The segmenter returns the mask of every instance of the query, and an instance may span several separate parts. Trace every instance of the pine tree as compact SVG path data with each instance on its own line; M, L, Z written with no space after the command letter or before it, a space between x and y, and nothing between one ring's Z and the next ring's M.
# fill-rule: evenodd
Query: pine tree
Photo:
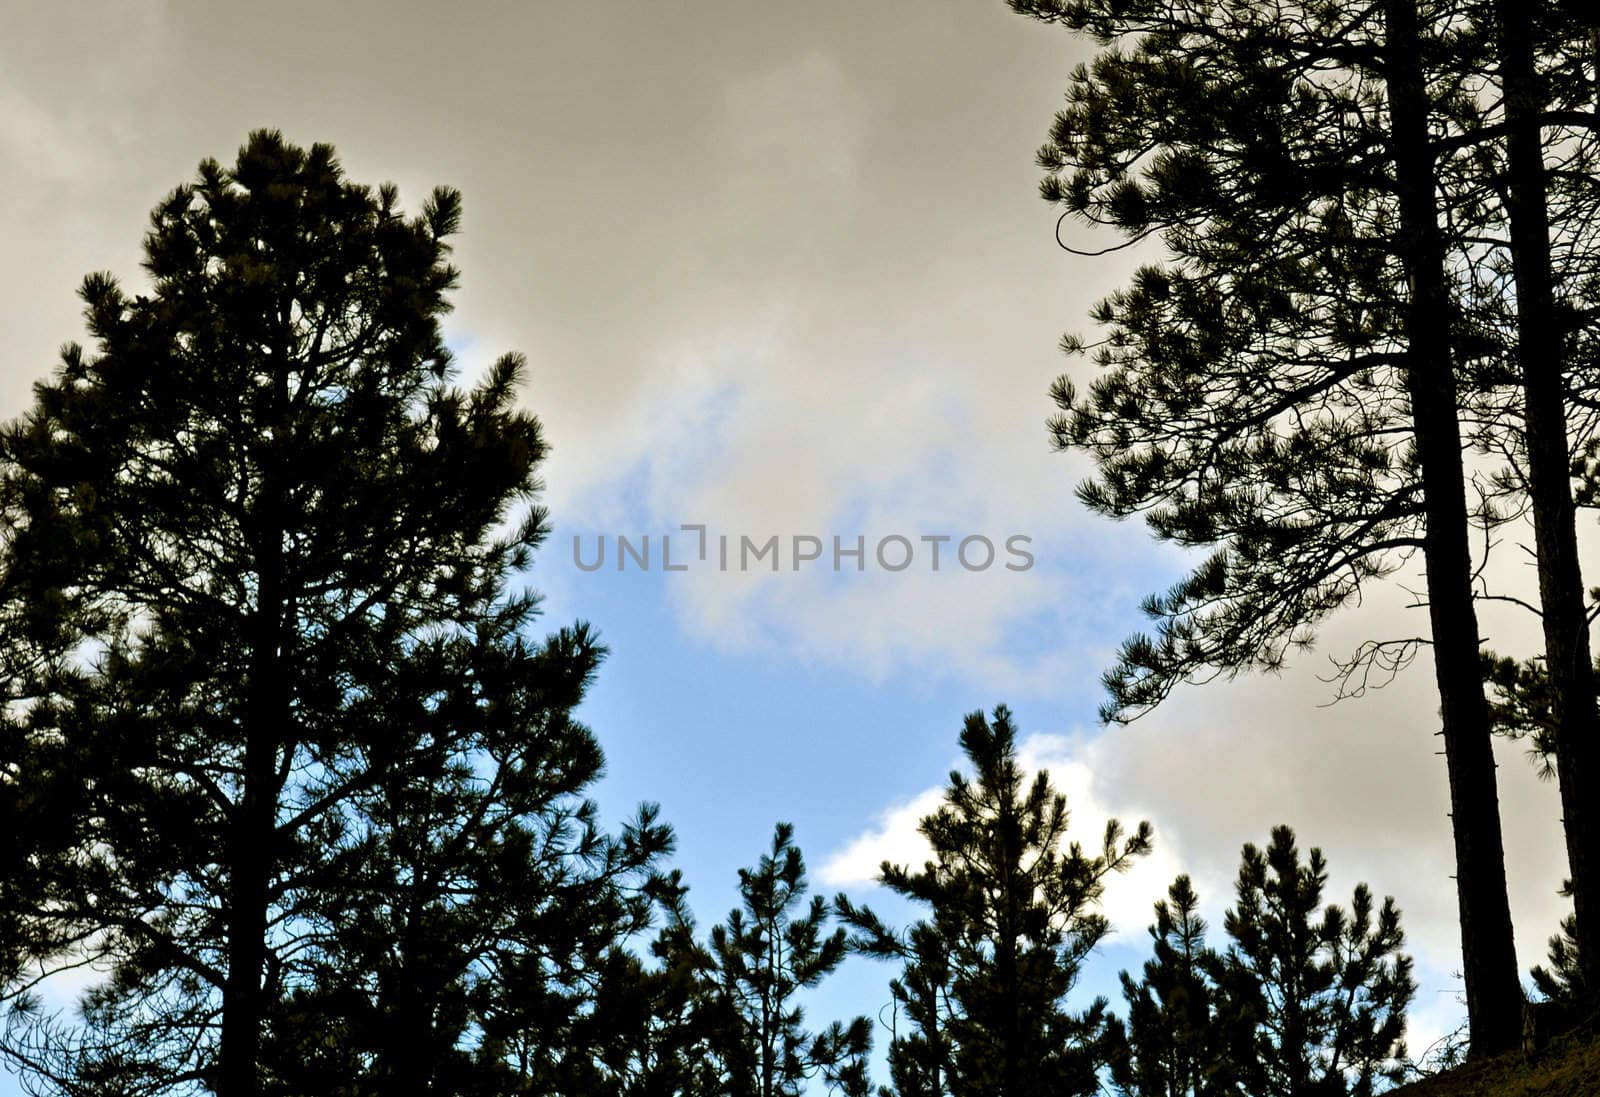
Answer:
M1398 1081L1404 1055L1405 1011L1415 993L1409 957L1399 953L1404 941L1397 908L1388 897L1376 911L1366 884L1356 886L1349 911L1321 903L1328 873L1320 850L1313 848L1303 863L1291 829L1279 826L1266 850L1244 846L1233 908L1226 913L1225 928L1231 940L1220 982L1229 1012L1254 1024L1254 1055L1239 1067L1243 1090L1252 1097L1319 1097L1329 1094L1369 1097L1381 1083Z
M712 966L708 952L699 944L679 870L672 871L656 889L667 917L650 944L648 961L626 951L617 952L601 982L593 1017L595 1032L612 1036L599 1047L596 1058L609 1072L611 1085L590 1091L628 1097L679 1097L726 1092L727 1086L716 1051L717 1044L733 1030L734 1019L713 991L715 984L706 977Z
M1387 0L1384 9L1384 74L1388 93L1399 237L1410 290L1404 331L1408 344L1407 382L1427 509L1424 542L1434 654L1451 799L1463 948L1473 1052L1479 1054L1506 1050L1520 1027L1520 984L1509 985L1506 972L1516 964L1505 886L1488 706L1478 669L1480 637L1473 601L1472 568L1462 476L1458 389L1449 346L1453 316L1446 279L1446 241L1436 206L1439 177L1428 119L1427 78L1420 59L1424 46L1416 0Z
M902 963L901 974L889 982L892 1013L887 1054L891 1085L881 1092L903 1097L942 1097L951 1092L952 1051L946 1020L953 1011L951 945L935 924L926 921L913 924L902 935L884 924L869 908L856 908L846 896L840 895L835 902L842 916L853 926L852 948L860 954Z
M1136 982L1127 971L1121 976L1128 1009L1126 1048L1114 1064L1113 1079L1127 1097L1368 1097L1383 1083L1399 1080L1404 1054L1405 1011L1415 992L1396 907L1389 898L1375 911L1369 888L1357 885L1349 910L1322 904L1327 869L1318 849L1303 863L1291 829L1278 826L1266 851L1245 845L1233 907L1223 921L1231 944L1220 954L1205 943L1206 922L1197 915L1199 900L1187 877L1180 877L1156 906L1154 953Z
M1095 310L1108 335L1096 348L1102 373L1085 393L1064 379L1057 387L1056 443L1089 451L1098 469L1079 494L1092 508L1117 517L1143 513L1157 537L1213 553L1173 589L1147 599L1155 635L1131 638L1108 676L1107 718L1129 719L1163 700L1180 682L1275 668L1313 642L1315 626L1419 554L1427 576L1428 636L1374 638L1342 662L1344 690L1359 691L1404 667L1425 643L1433 654L1450 788L1466 985L1475 1052L1491 1053L1516 1043L1520 1004L1487 705L1481 678L1468 520L1497 521L1492 511L1468 512L1463 454L1463 419L1491 431L1505 417L1502 393L1475 380L1503 369L1505 342L1486 320L1457 306L1454 261L1468 262L1439 226L1443 161L1471 146L1433 140L1441 118L1470 110L1471 82L1433 79L1452 27L1419 22L1416 3L1400 0L1354 11L1335 3L1195 8L1173 4L1012 0L1016 10L1092 34L1108 47L1079 73L1040 159L1048 172L1042 192L1085 222L1118 228L1130 243L1157 237L1167 254Z
M1484 660L1484 674L1489 691L1492 726L1497 733L1513 741L1526 743L1526 754L1543 780L1555 777L1555 746L1556 724L1552 710L1551 684L1541 656L1522 661L1486 652Z
M72 344L26 416L3 432L0 507L7 527L0 597L13 648L11 694L31 700L7 710L7 785L51 804L54 852L28 898L27 962L59 971L92 960L111 972L86 998L83 1026L43 1017L7 1048L68 1076L99 1072L114 1093L202 1085L226 1097L253 1097L275 1087L268 1052L343 1038L342 1021L317 1034L332 988L308 968L333 925L357 935L351 911L368 911L372 928L465 933L412 878L367 881L379 895L355 895L355 884L382 862L425 873L448 868L420 781L445 774L444 813L463 810L467 758L498 752L507 778L534 782L571 760L580 784L594 746L563 714L594 664L592 644L530 644L519 637L536 604L512 585L545 533L543 511L530 504L545 446L537 420L514 407L522 360L508 354L475 387L460 389L439 326L458 275L447 259L461 204L455 191L437 189L414 218L400 212L396 191L347 182L330 147L295 148L273 132L257 132L229 168L210 160L155 209L144 252L151 291L129 297L104 273L83 283L94 354ZM385 1008L434 1057L448 1028L441 998L421 1004L432 1018L402 1017L406 985L450 990L459 955L441 961L411 949ZM523 818L498 833L509 881L526 882L526 845L541 827ZM472 803L500 813L508 803L472 794ZM495 866L487 847L467 874ZM359 978L341 971L338 994Z
M1547 941L1547 965L1536 965L1529 971L1533 985L1546 1002L1553 1003L1565 1010L1575 1006L1580 1013L1591 1007L1596 992L1585 982L1586 972L1581 962L1574 915L1568 913L1561 921L1556 932ZM1565 897L1571 896L1570 881L1564 881L1560 894Z
M1199 901L1188 876L1180 876L1169 889L1167 898L1155 904L1156 922L1150 929L1155 955L1145 963L1138 982L1127 971L1120 974L1127 1011L1126 1026L1127 1053L1114 1064L1113 1076L1120 1091L1130 1097L1231 1097L1240 1093L1237 1063L1246 1062L1253 1048L1237 1039L1243 1025L1233 1024L1220 991L1222 958L1205 943L1207 924L1198 912Z
M1082 963L1110 928L1097 908L1106 880L1151 848L1148 823L1126 837L1116 820L1108 821L1098 854L1067 841L1067 803L1043 772L1027 780L1019 762L1011 713L1001 705L990 720L976 712L966 719L959 741L974 775L952 772L943 805L920 823L932 857L920 870L885 863L879 881L890 890L927 908L928 916L905 933L891 931L870 909L857 908L843 895L836 901L842 917L857 929L855 947L868 954L900 958L905 965L896 996L914 1029L890 1048L891 1065L902 1095L952 1093L974 1097L1089 1094L1099 1089L1098 1072L1109 1062L1111 1031L1103 998L1076 1013L1067 1004Z
M1566 389L1574 369L1568 356L1575 299L1558 308L1558 271L1553 255L1560 242L1553 236L1543 130L1547 115L1565 105L1548 90L1577 84L1574 107L1581 118L1591 98L1586 82L1540 75L1540 54L1567 52L1583 56L1592 27L1568 14L1555 18L1553 28L1540 26L1537 6L1498 0L1484 19L1492 31L1498 63L1505 145L1503 194L1517 322L1517 350L1523 393L1525 481L1534 532L1556 771L1560 791L1574 903L1573 934L1586 944L1579 957L1594 957L1584 983L1600 986L1600 815L1591 804L1600 726L1587 606L1579 556ZM1593 133L1586 148L1562 148L1561 173L1583 178L1585 163L1594 164Z
M1583 982L1584 976L1579 957L1573 916L1569 914L1562 921L1558 932L1550 937L1548 944L1548 966L1536 965L1531 971L1532 980L1537 990L1548 1001L1564 1003L1590 1001L1593 995Z
M869 1020L858 1016L847 1026L836 1021L817 1033L806 1029L799 995L832 974L846 957L846 931L839 927L828 933L829 912L821 895L806 901L809 888L803 857L793 842L793 825L778 823L770 848L753 867L739 870L740 907L731 911L724 922L713 927L698 964L703 977L699 1023L706 1034L708 1052L722 1073L722 1092L732 1097L796 1097L816 1077L828 1092L864 1097L869 1091L865 1068L871 1035Z
M410 696L447 697L436 713L455 722L486 701L485 723L470 737L436 721L392 722L395 734L455 745L457 753L432 752L427 762L393 772L351 806L354 839L340 860L338 881L301 915L319 930L291 963L297 993L269 1031L285 1045L268 1058L285 1091L314 1094L342 1071L376 1094L478 1091L501 1093L599 1093L607 1074L598 1051L618 1035L595 1032L600 990L628 939L648 926L656 882L651 870L673 841L649 805L615 838L599 828L596 804L582 795L600 773L601 753L591 734L569 718L601 653L586 629L564 630L535 650L516 640L520 619L497 621L464 652L466 666L437 652L410 665L383 703ZM339 1058L325 1071L303 1045L306 1014L340 1025Z

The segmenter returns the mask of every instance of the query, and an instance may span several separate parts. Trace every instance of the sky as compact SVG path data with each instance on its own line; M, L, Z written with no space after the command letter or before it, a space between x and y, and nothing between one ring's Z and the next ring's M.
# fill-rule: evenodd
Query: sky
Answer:
M89 2L42 6L0 0L0 331L0 414L19 414L63 342L84 337L75 287L86 272L108 269L134 286L147 211L206 156L228 161L251 128L275 127L296 143L332 142L353 179L395 182L412 209L439 183L463 191L462 282L446 332L468 376L512 349L530 359L524 404L540 416L554 449L544 471L554 532L533 570L549 629L582 618L599 628L612 652L582 713L607 751L608 773L595 795L616 821L643 799L662 804L699 919L707 927L735 901L736 870L759 857L777 820L793 821L815 885L903 914L872 882L879 861L919 859L915 826L960 758L956 738L965 713L1008 703L1025 734L1024 755L1069 793L1077 835L1092 843L1107 816L1154 824L1157 851L1106 895L1115 933L1084 971L1082 993L1116 995L1116 972L1142 962L1151 905L1178 871L1190 873L1218 927L1242 846L1285 821L1329 856L1334 899L1362 880L1399 902L1422 984L1412 1022L1416 1050L1459 1020L1458 950L1445 777L1427 655L1388 688L1331 706L1330 661L1368 637L1416 634L1427 622L1403 588L1420 586L1419 564L1325 626L1316 649L1280 674L1188 687L1131 728L1098 726L1099 676L1139 620L1139 598L1180 578L1186 557L1084 509L1072 495L1088 466L1048 446L1049 383L1072 364L1055 349L1063 331L1092 332L1087 309L1131 271L1127 258L1084 259L1058 249L1032 157L1087 43L1012 14L1000 0L381 4ZM1511 745L1501 751L1501 800L1520 964L1538 963L1563 910L1557 797ZM810 1006L817 1021L879 1011L891 971L856 960ZM781 568L717 569L716 537L780 538ZM1535 652L1536 623L1492 606L1482 622L1490 646L1509 655ZM1491 564L1507 590L1532 581L1513 534ZM1000 549L992 567L969 571L950 556L963 538L982 536ZM616 570L616 537L653 544L652 567ZM913 566L891 572L872 557L882 538L905 537ZM863 571L831 569L832 538L867 544ZM794 570L793 538L817 537L823 560ZM1006 538L1026 536L1033 567L1007 570ZM710 551L702 563L686 525L706 527ZM686 571L661 568L662 535ZM581 569L604 540L606 566Z

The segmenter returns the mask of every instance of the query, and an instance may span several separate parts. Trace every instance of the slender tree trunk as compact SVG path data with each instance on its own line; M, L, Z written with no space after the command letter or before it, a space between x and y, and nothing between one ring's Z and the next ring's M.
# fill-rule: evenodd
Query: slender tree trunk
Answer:
M267 851L272 829L272 801L265 797L263 786L271 782L273 756L260 747L254 734L246 750L246 788L231 830L228 930L228 970L223 994L219 1093L224 1097L255 1097L260 1088L258 1066L264 1008L262 981L266 960L267 909L270 866ZM260 761L266 753L265 775Z
M283 421L288 405L287 377L280 364L275 394L280 426L264 450L265 473L255 508L254 552L257 564L257 601L249 629L250 661L241 723L245 738L243 792L230 825L228 854L227 972L223 993L217 1093L222 1097L257 1097L261 1092L260 1054L266 1007L263 983L268 951L267 937L279 790L277 752L287 733L289 709L283 654L286 595L284 540L286 502L276 469L270 469L285 443Z
M1026 1069L1020 1029L1023 989L1020 984L1020 936L1017 916L1021 849L1020 823L1014 816L1012 789L1008 787L996 829L999 836L998 863L1003 873L1000 888L999 932L995 950L995 967L996 981L1003 997L1001 1051L998 1073L999 1093L1010 1095L1015 1091L1019 1069Z
M377 1073L381 1083L377 1092L395 1097L432 1093L439 1060L434 1026L439 978L433 970L427 944L422 932L423 906L420 897L423 867L413 862L409 867L413 884L405 908L405 921L398 945L399 959L384 1012L387 1030Z
M1547 667L1551 685L1557 767L1577 928L1578 958L1588 987L1600 986L1600 886L1593 787L1593 754L1600 724L1570 476L1570 457L1563 386L1564 342L1555 314L1540 113L1542 108L1534 66L1533 6L1522 0L1498 0L1500 63L1508 134L1510 235L1518 314L1518 352L1523 379L1529 490L1534 526Z
M261 621L257 634L270 650L256 650L246 720L244 791L230 828L229 862L227 972L223 994L218 1093L223 1097L255 1097L260 1092L259 1059L265 1006L262 982L266 962L271 853L276 810L276 747L280 732L274 714L273 694L280 692L276 629ZM263 603L257 617L267 615L266 598L274 593L265 580L262 585Z
M1399 212L1399 244L1411 285L1406 325L1408 386L1425 500L1426 528L1424 550L1435 667L1441 702L1442 733L1448 769L1465 981L1472 1055L1488 1055L1514 1047L1519 1038L1522 1000L1507 893L1493 749L1481 670L1478 627L1471 584L1471 559L1456 387L1449 343L1449 301L1444 278L1445 248L1437 219L1435 170L1428 132L1426 91L1420 67L1416 0L1385 0L1385 64Z
M777 991L781 971L780 942L780 928L775 918L767 927L768 953L768 989L763 995L763 1028L761 1097L775 1097L775 1059L778 1053L778 1020L784 1004Z

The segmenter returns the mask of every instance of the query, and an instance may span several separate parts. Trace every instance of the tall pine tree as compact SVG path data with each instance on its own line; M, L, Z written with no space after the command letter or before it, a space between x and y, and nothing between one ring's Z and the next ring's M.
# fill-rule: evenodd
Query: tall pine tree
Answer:
M271 1076L291 1092L316 1093L342 1075L374 1094L485 1091L504 1093L601 1092L608 1075L601 1050L614 1036L595 1031L603 990L625 942L649 924L657 882L651 869L672 841L649 806L616 837L600 829L595 803L582 795L598 777L603 758L591 734L570 718L600 654L586 629L563 630L540 648L519 641L520 614L507 614L458 652L425 644L426 657L411 661L383 704L412 716L389 724L394 738L408 740L413 762L394 771L350 805L348 839L339 850L337 877L307 897L300 919L316 930L287 962L292 996L272 1018ZM341 1034L333 1061L323 1063L312 1047L331 1026ZM420 751L424 741L449 745L449 750ZM414 701L427 695L441 699L430 707Z
M514 584L545 532L543 511L531 504L545 445L538 422L515 406L522 360L504 356L475 387L460 388L439 325L458 275L447 259L461 204L454 191L436 190L416 217L402 214L395 190L348 182L329 146L295 147L271 132L254 133L230 167L211 161L155 209L144 249L150 292L131 296L101 273L82 286L94 352L69 345L56 377L37 386L34 407L0 439L0 506L7 527L0 596L19 656L6 729L7 785L50 805L53 849L25 904L27 962L60 971L92 961L111 973L85 1000L86 1025L44 1021L11 1046L53 1070L100 1072L112 1092L200 1084L226 1097L253 1097L277 1086L263 1041L286 1047L300 993L329 989L313 969L319 951L343 963L360 932L447 935L443 957L426 946L399 949L400 963L338 973L341 988L374 978L388 1031L379 1073L398 1074L411 1054L437 1063L466 934L494 933L539 907L533 895L488 904L489 927L461 924L434 875L463 871L485 887L532 884L528 846L543 831L523 814L496 832L487 821L538 809L538 787L505 799L482 794L468 758L493 757L505 779L570 791L593 771L593 742L564 716L594 666L594 646L569 637L544 646L521 636L536 604ZM444 816L487 812L455 834L480 846L466 868L447 859ZM589 905L551 908L587 917Z
M1155 635L1133 637L1108 675L1110 718L1128 718L1160 702L1182 681L1281 667L1329 614L1359 599L1367 586L1420 556L1427 578L1427 634L1374 638L1345 661L1346 687L1357 690L1406 664L1424 643L1433 654L1450 788L1465 977L1476 1051L1489 1053L1515 1044L1520 1005L1488 713L1482 684L1469 525L1467 489L1462 422L1499 423L1501 394L1462 382L1463 362L1483 372L1503 358L1504 341L1456 306L1450 241L1440 227L1441 157L1466 153L1432 139L1440 118L1471 96L1471 83L1433 80L1451 27L1422 21L1412 0L1351 9L1327 2L1197 9L1178 4L1012 0L1018 11L1092 34L1108 47L1078 74L1041 157L1045 195L1085 222L1117 228L1132 242L1158 237L1166 255L1096 309L1107 333L1096 354L1104 370L1085 393L1064 380L1057 388L1056 442L1090 452L1098 472L1079 492L1091 507L1117 517L1143 513L1157 536L1213 553L1173 589L1147 600Z
M1588 132L1575 141L1568 131L1559 171L1582 180L1594 163L1595 119L1581 110L1593 100L1580 79L1573 104L1563 103L1553 89L1571 91L1574 81L1539 75L1540 53L1586 54L1586 22L1564 12L1541 27L1538 6L1499 0L1483 18L1496 46L1505 147L1503 197L1517 320L1517 357L1522 373L1525 481L1534 529L1546 671L1549 677L1555 765L1560 791L1574 906L1572 929L1587 986L1600 985L1600 814L1591 803L1600 728L1589 621L1578 546L1567 396L1574 339L1572 316L1584 296L1582 287L1567 288L1561 301L1557 275L1575 273L1556 267L1550 208L1550 177L1545 158L1544 125L1550 112L1571 104Z

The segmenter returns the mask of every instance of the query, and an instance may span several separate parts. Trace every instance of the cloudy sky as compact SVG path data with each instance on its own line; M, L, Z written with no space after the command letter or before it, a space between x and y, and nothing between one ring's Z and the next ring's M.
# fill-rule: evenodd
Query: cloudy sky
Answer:
M1137 619L1138 597L1177 578L1184 559L1082 509L1070 493L1084 466L1047 448L1048 383L1066 366L1054 345L1129 268L1060 252L1031 158L1084 44L1011 14L999 0L454 4L8 3L0 27L0 226L9 251L0 273L0 411L16 414L62 342L82 335L74 289L85 272L107 268L134 283L147 210L206 155L228 160L251 128L276 126L295 142L331 141L356 180L393 180L414 204L437 182L462 189L467 213L456 256L464 275L448 334L468 372L515 348L532 361L525 402L544 419L555 448L546 473L556 532L536 570L551 626L581 617L600 627L614 651L584 712L609 753L602 805L619 818L639 799L658 800L680 834L680 861L706 923L732 903L735 869L756 859L777 819L793 820L818 886L883 904L870 879L882 857L917 857L914 824L954 763L962 714L1006 701L1030 736L1026 752L1070 793L1085 838L1109 815L1155 824L1159 850L1108 897L1119 936L1095 961L1084 989L1112 993L1116 971L1140 961L1150 903L1177 871L1189 871L1219 916L1241 845L1285 821L1329 854L1337 893L1363 878L1401 903L1423 980L1413 1024L1421 1044L1460 1014L1445 780L1426 660L1385 691L1329 708L1326 655L1425 624L1400 589L1381 592L1324 629L1322 648L1280 677L1194 687L1131 729L1097 727L1098 674ZM1535 963L1560 914L1556 798L1511 748L1500 768L1520 960ZM694 544L683 523L737 539L818 537L822 564L795 570L659 569L663 533L683 560ZM815 1005L818 1014L877 1011L889 972L858 963ZM1002 551L990 569L928 568L922 536L988 536ZM1531 652L1531 622L1491 613L1484 624L1497 650ZM900 573L877 567L871 546L891 534L907 538L920 555ZM831 572L832 537L868 539L867 570ZM615 570L616 536L653 544L652 569ZM1004 539L1029 536L1035 567L1005 570ZM590 561L600 538L613 552L598 572L574 566L574 537ZM1501 571L1513 583L1527 572L1513 553Z

